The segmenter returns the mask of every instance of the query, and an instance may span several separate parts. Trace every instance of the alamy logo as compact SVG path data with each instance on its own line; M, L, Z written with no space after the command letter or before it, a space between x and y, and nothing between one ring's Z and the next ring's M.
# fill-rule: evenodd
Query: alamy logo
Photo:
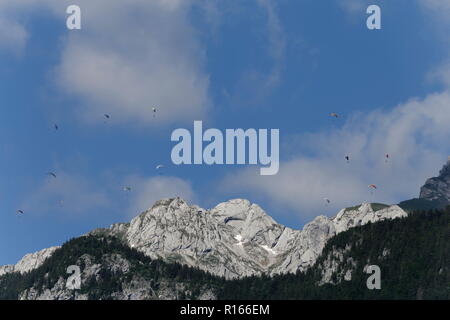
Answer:
M80 30L81 28L81 9L79 6L75 5L69 5L71 6L67 7L66 13L70 15L67 19L66 21L66 25L69 30Z
M368 278L366 282L367 287L370 291L375 289L380 290L381 288L381 271L379 266L375 265L369 265L371 266L366 266L365 271L365 273L370 274L372 275L368 277Z
M173 131L171 137L171 141L179 142L173 148L171 154L172 162L177 165L184 164L204 164L211 165L216 164L221 165L225 164L229 165L236 164L249 164L254 165L259 164L266 167L260 168L260 175L274 175L278 173L279 167L279 129L270 129L270 156L268 147L269 141L269 129L248 129L244 131L243 129L226 129L224 134L219 129L211 128L203 132L203 126L202 121L194 121L193 139L189 130L180 128ZM209 143L203 148L203 142Z
M66 286L66 288L70 290L79 290L81 287L81 271L79 266L75 265L70 265L67 269L67 273L72 275L67 279Z
M371 30L380 30L381 28L381 8L377 5L371 5L366 9L367 14L371 14L370 15L367 19L366 24L368 29Z

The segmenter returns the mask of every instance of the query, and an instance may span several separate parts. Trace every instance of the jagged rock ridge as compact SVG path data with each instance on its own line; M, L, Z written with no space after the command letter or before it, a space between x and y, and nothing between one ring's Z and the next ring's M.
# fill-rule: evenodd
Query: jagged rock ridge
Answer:
M448 204L450 203L450 156L449 159L440 172L438 176L428 179L425 184L420 191L420 198L423 199L433 201L437 201L441 203Z
M135 218L128 224L117 224L108 229L93 230L93 234L109 234L119 237L130 246L153 258L157 258L189 265L228 278L236 278L264 273L277 274L304 270L313 264L329 238L352 227L382 220L407 216L406 212L396 205L377 210L370 204L366 203L354 208L341 210L334 218L319 216L305 226L303 230L295 230L278 224L257 205L242 199L235 199L221 204L210 210L188 205L183 199L177 198L158 201L153 207Z
M24 256L17 264L13 265L0 266L0 276L7 273L14 272L18 272L22 274L37 268L42 265L42 264L47 258L51 256L56 249L60 248L58 245L53 247L47 248L34 253L31 253Z
M257 205L242 199L235 199L220 204L210 210L188 205L185 201L179 198L159 200L153 207L133 219L129 224L113 224L109 229L96 229L89 234L104 234L116 236L131 247L154 259L160 258L168 262L176 262L199 268L210 273L228 278L236 278L265 273L274 275L308 269L316 260L329 238L352 227L382 220L406 216L408 214L397 206L386 206L380 210L368 203L352 208L343 209L333 218L318 216L301 230L295 230L278 224ZM40 266L58 247L53 247L36 253L27 255L14 266L5 266L0 268L0 275L9 272L17 272L24 273Z
M380 210L374 209L372 204L366 203L356 207L342 210L332 219L322 216L317 217L301 230L295 230L278 224L257 205L242 199L231 200L220 204L210 210L188 205L183 199L177 198L161 200L155 203L153 207L133 219L130 223L113 225L108 229L96 229L90 234L106 234L116 236L130 246L155 259L160 258L169 262L176 262L199 268L213 274L230 278L236 278L264 273L277 274L304 270L313 264L329 238L352 227L382 220L406 216L408 214L397 206L387 206ZM16 266L7 266L0 268L0 274L15 271L22 273L36 268L59 247L53 247L24 257Z

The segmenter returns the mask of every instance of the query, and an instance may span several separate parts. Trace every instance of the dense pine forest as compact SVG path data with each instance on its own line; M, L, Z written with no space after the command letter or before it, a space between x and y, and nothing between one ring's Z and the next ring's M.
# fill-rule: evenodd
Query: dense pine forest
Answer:
M142 253L125 245L118 239L114 237L100 237L91 235L70 240L59 249L38 268L23 275L16 273L6 274L0 278L0 299L17 299L20 293L29 288L34 287L40 289L53 287L61 277L68 278L69 276L66 272L67 266L74 265L80 265L81 271L85 267L79 257L88 255L93 259L92 263L102 265L98 278L94 277L80 287L79 293L87 293L90 299L112 299L111 293L122 290L122 285L136 276L151 281L152 286L156 291L161 279L170 281L173 287L180 282L187 283L188 288L180 293L179 299L195 299L202 288L211 282L216 283L218 279L205 272L174 263L167 263L161 260L153 260ZM103 263L104 256L117 254L129 262L131 266L129 272L114 272ZM187 291L193 292L187 296L183 293Z
M306 272L293 275L283 275L272 278L264 277L252 277L241 280L227 282L218 299L450 299L450 207L444 210L412 213L406 218L380 222L359 227L353 228L332 238L327 244L321 256L313 267ZM352 257L356 264L356 268L351 281L342 280L338 285L328 284L320 286L316 285L321 281L324 261L329 254L337 250L345 250L348 244L352 246L344 255L344 262L346 257ZM364 272L364 268L367 264L378 265L381 270L381 290L369 290L366 284L367 278L371 275ZM383 257L384 250L388 250L389 254Z

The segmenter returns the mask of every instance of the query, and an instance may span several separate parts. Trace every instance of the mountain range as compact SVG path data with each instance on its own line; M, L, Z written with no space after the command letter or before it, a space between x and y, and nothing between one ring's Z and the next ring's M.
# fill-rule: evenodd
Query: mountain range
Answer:
M396 205L365 203L341 210L333 217L319 216L299 230L292 229L277 223L260 207L244 199L233 199L208 210L189 204L181 198L163 199L127 223L114 224L109 228L96 229L60 247L49 248L24 256L17 264L0 267L0 286L4 287L4 296L25 299L88 299L105 297L95 284L104 283L105 277L114 285L108 298L117 299L174 299L178 298L209 299L219 298L216 287L225 287L224 283L236 281L250 277L277 277L285 275L304 274L320 265L320 277L315 280L317 287L351 280L357 263L350 257L343 258L355 244L348 243L341 251L330 254L324 250L331 240L365 226L407 217L415 210L442 209L450 203L450 159L437 177L428 179L420 191L419 198L404 201ZM81 277L83 290L74 293L65 286L68 275L65 271L68 265L60 261L82 266ZM199 277L198 286L192 289L192 277ZM159 265L150 276L147 269ZM177 281L173 281L172 269L176 269ZM381 255L388 255L390 249L386 248ZM354 267L341 268L343 263ZM91 247L99 247L98 253ZM155 281L155 273L160 282ZM57 259L58 255L66 257Z

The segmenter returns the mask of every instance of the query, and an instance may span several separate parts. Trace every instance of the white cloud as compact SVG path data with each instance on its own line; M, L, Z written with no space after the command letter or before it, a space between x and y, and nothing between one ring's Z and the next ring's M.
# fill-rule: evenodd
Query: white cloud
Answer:
M16 55L21 55L25 49L28 40L30 36L29 32L24 25L24 21L22 12L38 8L36 5L39 0L24 0L20 1L0 0L0 50L10 52ZM47 0L42 0L45 6Z
M111 123L128 123L155 126L191 121L200 118L206 119L211 102L209 91L209 75L205 69L205 49L199 41L199 30L195 30L189 18L190 9L195 6L202 10L211 29L217 29L220 16L216 4L210 1L172 0L95 0L80 0L76 3L82 8L82 31L65 31L61 39L62 49L60 61L52 76L58 88L78 99L77 111L85 121L102 121L102 113L111 114ZM258 102L279 84L284 64L286 41L274 2L270 0L256 0L260 11L265 13L267 28L263 31L267 40L267 52L273 63L267 70L245 70L236 88L236 97L243 91L246 99ZM65 0L28 0L16 1L0 0L0 10L12 11L30 15L39 10L46 11L50 10L65 29L66 8L73 1ZM18 49L25 46L26 36L15 36ZM159 110L157 120L152 117L151 106L157 106ZM24 26L15 22L18 29L33 36L32 30L25 30Z
M448 143L450 136L450 96L448 92L432 94L422 100L412 100L396 107L390 111L377 110L365 115L358 115L347 121L343 128L329 131L292 138L287 144L286 153L291 154L290 160L281 163L279 174L271 177L259 176L257 171L248 169L226 178L223 184L224 188L238 192L249 192L268 200L274 205L295 211L303 218L309 217L326 212L330 214L341 208L368 201L372 202L395 203L418 195L419 188L427 178L437 173L446 160L450 150ZM368 184L375 184L380 188L371 195ZM323 198L332 199L332 205L326 207ZM347 164L344 158L347 153L352 160ZM390 154L389 162L385 162L385 153ZM291 150L300 150L302 154L295 153Z
M169 0L159 0L155 1L133 0L124 1L116 0L81 0L76 3L82 8L82 30L71 31L67 30L63 37L63 47L60 64L55 71L55 81L65 92L73 94L82 102L79 112L86 119L101 119L101 115L106 112L111 115L111 122L142 124L154 126L182 121L186 121L205 116L210 101L208 95L209 79L203 68L204 60L204 50L197 39L196 31L189 20L189 11L193 1ZM38 10L50 10L65 29L66 8L72 1L32 0L0 2L0 8L9 11L32 14ZM20 34L17 38L17 47L24 46L25 36ZM158 109L158 118L154 120L151 109L155 105ZM17 33L27 34L24 27L16 24Z
M147 178L136 176L132 176L125 179L125 185L132 186L132 190L129 194L130 199L129 200L130 205L128 211L131 218L152 207L155 202L164 198L180 197L187 201L193 202L196 198L195 194L190 183L180 178L167 176L158 176Z
M364 15L369 2L368 0L338 0L337 4L348 13L351 14L359 14Z
M435 68L428 74L427 79L427 80L440 83L445 86L445 87L450 88L450 62L446 62Z
M195 38L195 33L188 20L187 7L176 1L147 2L137 1L116 3L112 6L102 1L97 1L94 7L86 3L83 7L92 17L87 16L84 29L80 32L71 33L63 53L61 65L58 69L58 78L64 89L85 99L87 108L85 114L88 119L98 119L98 115L106 112L112 116L111 121L141 123L156 125L190 120L204 116L208 103L208 76L202 71L203 53ZM158 108L157 120L154 119L151 109L154 105ZM100 7L97 2L103 2L104 6Z

